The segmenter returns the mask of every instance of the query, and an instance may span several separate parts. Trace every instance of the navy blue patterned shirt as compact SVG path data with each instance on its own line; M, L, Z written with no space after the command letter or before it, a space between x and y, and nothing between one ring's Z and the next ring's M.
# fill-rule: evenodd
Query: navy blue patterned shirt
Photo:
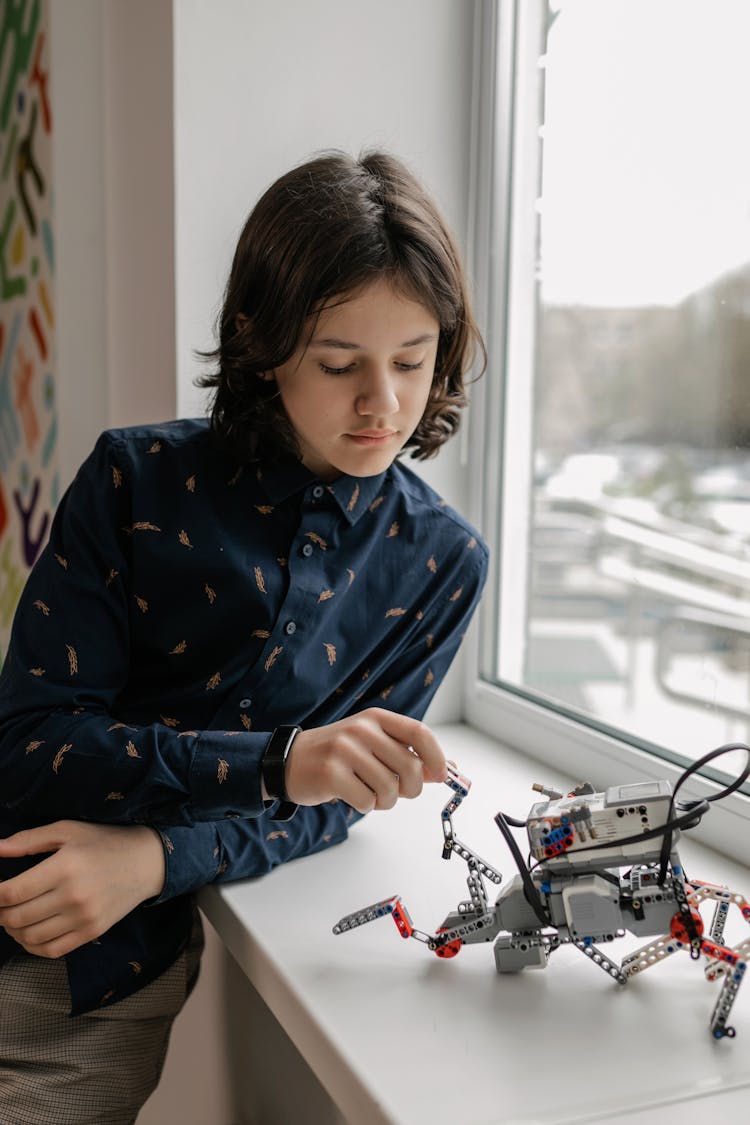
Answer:
M159 829L165 850L166 883L160 899L140 906L104 935L67 956L73 1013L116 1001L155 979L173 960L190 935L191 892L211 882L261 875L283 861L339 843L358 814L341 801L301 809L291 822L274 821L261 796L260 763L271 733L279 725L321 726L373 705L421 718L456 652L485 582L487 551L474 529L399 461L378 477L320 482L298 461L237 467L203 419L105 432L58 507L48 545L31 573L18 609L0 683L0 836L65 817L109 824L147 824ZM40 861L0 860L0 879ZM0 961L22 950L0 929Z

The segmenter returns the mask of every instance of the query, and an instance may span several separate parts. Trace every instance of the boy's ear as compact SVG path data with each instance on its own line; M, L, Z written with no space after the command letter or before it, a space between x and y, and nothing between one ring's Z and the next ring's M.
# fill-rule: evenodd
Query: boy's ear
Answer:
M256 375L261 380L270 382L275 381L275 371L269 371L267 372L261 372Z
M249 322L249 319L247 315L243 313L238 313L235 318L235 327L237 331L239 331L246 327Z

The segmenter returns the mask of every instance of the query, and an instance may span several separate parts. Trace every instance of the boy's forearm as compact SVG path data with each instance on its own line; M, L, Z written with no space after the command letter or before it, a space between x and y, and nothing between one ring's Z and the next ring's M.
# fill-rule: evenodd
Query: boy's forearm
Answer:
M30 711L12 721L0 721L0 824L5 810L8 824L31 825L66 818L113 824L150 823L157 820L185 824L222 817L228 809L247 817L261 815L264 810L259 764L271 733L234 732L231 741L223 731L181 733L161 723L136 726L119 721L111 715L93 712ZM231 769L225 777L223 763L231 763Z
M362 816L343 802L332 802L312 807L300 808L293 820L284 823L273 821L267 816L251 820L230 820L213 823L202 823L191 826L160 827L166 865L165 885L159 901L165 901L182 894L197 891L208 884L262 876L277 866L290 860L321 851L345 840L349 829Z

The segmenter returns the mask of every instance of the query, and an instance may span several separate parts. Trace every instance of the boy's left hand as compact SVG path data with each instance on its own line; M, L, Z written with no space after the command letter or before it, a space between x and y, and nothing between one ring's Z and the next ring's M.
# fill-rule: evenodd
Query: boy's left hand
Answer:
M25 872L0 883L0 926L28 952L38 956L57 958L98 937L142 902L161 893L165 876L163 845L157 831L146 826L112 826L65 820L41 827L22 831L0 841L0 858L53 853Z

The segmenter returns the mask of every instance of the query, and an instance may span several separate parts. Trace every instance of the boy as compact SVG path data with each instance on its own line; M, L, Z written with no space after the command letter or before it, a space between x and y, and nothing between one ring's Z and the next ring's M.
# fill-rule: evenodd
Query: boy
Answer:
M190 893L209 882L251 876L343 840L353 820L445 778L443 751L420 719L455 654L485 583L487 550L473 529L397 459L403 451L431 457L457 428L470 360L478 339L454 242L435 206L402 164L378 152L357 160L331 153L283 175L261 198L240 235L225 296L214 373L201 382L215 391L210 425L198 419L104 433L58 508L48 545L23 593L0 683L0 959L0 1116L31 1122L131 1122L158 1079L171 1025L196 976L202 935Z

